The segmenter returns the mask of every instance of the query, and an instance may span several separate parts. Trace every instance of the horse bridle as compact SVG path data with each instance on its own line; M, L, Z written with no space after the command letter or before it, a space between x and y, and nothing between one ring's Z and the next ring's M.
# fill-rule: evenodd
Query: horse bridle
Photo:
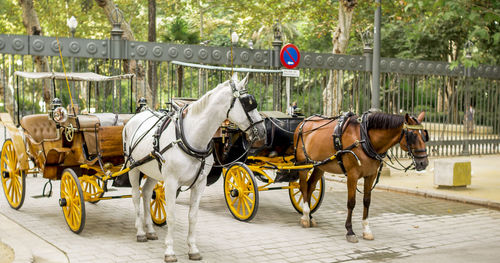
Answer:
M427 150L426 148L422 149L416 149L412 148L413 142L416 139L412 137L417 135L410 131L413 130L418 130L420 135L421 135L424 142L430 141L429 140L428 131L424 128L422 124L418 123L418 121L413 117L412 117L417 123L416 125L412 125L405 123L404 122L402 132L401 134L400 141L402 140L403 136L405 137L406 145L409 154L413 160L426 158L428 157ZM417 155L419 154L418 153L424 153L422 154Z
M254 96L248 93L246 89L238 90L237 91L236 86L232 80L230 80L230 84L232 91L233 96L232 99L231 104L226 114L226 118L229 118L229 112L233 109L236 99L240 101L248 120L250 124L244 131L246 133L251 128L255 139L258 135L258 131L256 125L264 121L262 120L256 122L250 117L249 112L257 108L257 102Z

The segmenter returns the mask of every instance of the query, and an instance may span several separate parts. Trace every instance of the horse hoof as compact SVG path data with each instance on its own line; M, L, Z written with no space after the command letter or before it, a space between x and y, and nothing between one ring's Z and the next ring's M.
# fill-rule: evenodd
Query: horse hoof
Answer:
M191 260L202 260L202 255L201 257L200 253L188 253L190 261Z
M310 221L311 228L312 227L317 227L318 225L318 224L314 218L313 217Z
M177 262L177 259L175 255L165 255L164 261L167 262Z
M146 234L147 240L158 240L158 237L156 233L148 233Z
M300 225L301 224L303 228L309 228L310 226L310 221L308 220L301 219L300 221Z
M357 239L356 235L346 235L346 238L348 242L353 243L358 243L358 237Z
M374 237L372 233L363 233L363 239L368 240L374 240Z
M146 235L138 235L137 238L137 242L147 242L148 239Z

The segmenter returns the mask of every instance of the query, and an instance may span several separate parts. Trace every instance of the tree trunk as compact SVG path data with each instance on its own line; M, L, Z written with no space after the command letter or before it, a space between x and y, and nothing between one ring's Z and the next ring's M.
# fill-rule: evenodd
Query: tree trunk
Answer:
M148 18L149 22L148 31L148 42L156 42L156 0L148 0ZM157 108L157 89L158 85L157 72L157 63L149 60L148 65L148 77L149 85L151 88L152 94L156 94L152 98L152 104L154 108Z
M19 0L19 5L21 6L22 10L23 23L28 35L43 35L42 30L34 5L33 0ZM48 62L45 57L37 56L32 56L35 63L35 68L37 72L49 72ZM46 107L44 108L48 109L51 102L50 100L51 96L51 89L49 80L43 80L43 99L45 103Z
M333 43L333 49L332 53L337 54L345 53L348 45L353 13L354 9L357 4L357 0L340 0L339 3L338 24L333 34L332 45ZM331 70L328 83L326 87L323 91L323 115L330 116L338 115L341 110L342 92L342 88L339 84L338 76L342 76L342 71Z
M149 105L152 106L152 92L150 88L145 81L145 73L144 66L135 60L132 60L123 62L124 71L128 73L132 73L136 74L136 81L133 81L132 84L133 91L137 94L136 100L141 97L145 97L147 100ZM113 0L95 0L98 5L103 9L111 24L115 18L113 18L113 12L116 7ZM124 19L121 22L121 28L124 32L122 39L130 41L135 41L134 35L129 24Z

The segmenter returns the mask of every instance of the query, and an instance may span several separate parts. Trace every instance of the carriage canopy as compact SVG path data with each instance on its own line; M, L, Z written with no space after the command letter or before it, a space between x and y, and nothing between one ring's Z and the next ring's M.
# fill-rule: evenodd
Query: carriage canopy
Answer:
M98 82L125 79L129 79L133 78L136 74L127 74L112 76L106 76L90 72L65 73L61 72L30 72L16 71L13 75L31 79L44 79L63 80L67 79L73 81L94 81Z

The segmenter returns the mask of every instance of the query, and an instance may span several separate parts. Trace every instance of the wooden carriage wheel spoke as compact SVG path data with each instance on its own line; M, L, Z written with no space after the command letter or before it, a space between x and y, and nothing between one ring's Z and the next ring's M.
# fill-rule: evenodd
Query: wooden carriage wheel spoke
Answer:
M247 195L244 195L245 199L249 201L251 201L249 202L253 205L254 204L254 200Z
M238 202L236 210L239 214L240 212L241 200L239 197L237 198Z
M233 182L229 180L230 181L228 181L230 185L231 185L233 189L237 188L237 187Z
M315 196L313 192L312 196L316 202L317 203L319 199L319 197Z
M243 198L242 199L243 203L247 210L246 211L250 212L251 210L247 200Z

